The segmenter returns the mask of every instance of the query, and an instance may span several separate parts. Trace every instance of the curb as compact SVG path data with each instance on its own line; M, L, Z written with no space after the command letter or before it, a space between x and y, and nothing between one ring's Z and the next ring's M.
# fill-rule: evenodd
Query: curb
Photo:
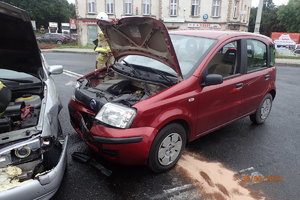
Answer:
M85 54L92 54L96 55L97 53L93 51L79 51L65 50L61 49L63 50L51 49L42 49L41 52L44 53L70 53Z
M300 64L288 63L275 63L275 67L300 67Z

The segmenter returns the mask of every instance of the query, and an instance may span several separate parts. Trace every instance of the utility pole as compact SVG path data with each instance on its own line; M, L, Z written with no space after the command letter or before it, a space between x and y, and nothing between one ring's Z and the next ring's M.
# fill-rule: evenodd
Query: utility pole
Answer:
M265 0L259 0L259 3L256 17L256 21L255 26L254 33L258 33L259 34L261 19L263 7L263 1Z

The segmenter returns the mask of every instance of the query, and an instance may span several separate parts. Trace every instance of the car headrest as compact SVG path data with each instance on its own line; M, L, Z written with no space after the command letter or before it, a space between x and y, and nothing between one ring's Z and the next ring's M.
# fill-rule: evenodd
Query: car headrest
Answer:
M224 55L223 56L223 62L230 64L234 64L235 63L236 53L236 49L228 49Z

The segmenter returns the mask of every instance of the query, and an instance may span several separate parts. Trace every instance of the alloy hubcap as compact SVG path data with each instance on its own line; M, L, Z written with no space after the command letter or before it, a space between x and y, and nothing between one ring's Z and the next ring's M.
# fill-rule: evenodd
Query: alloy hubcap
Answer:
M158 159L160 164L165 166L170 164L176 160L179 155L180 152L182 147L182 140L181 136L177 133L171 133L162 141L159 147L158 154Z
M268 116L271 109L271 101L270 99L266 99L263 103L262 107L261 108L261 117L262 119L266 119Z

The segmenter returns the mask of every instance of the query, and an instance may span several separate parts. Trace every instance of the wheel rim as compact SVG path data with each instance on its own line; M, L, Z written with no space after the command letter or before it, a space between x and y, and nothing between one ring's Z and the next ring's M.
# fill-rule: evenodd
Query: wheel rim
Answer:
M263 103L261 109L261 117L262 119L266 119L268 116L270 112L272 103L270 99L266 99Z
M174 162L178 157L182 147L182 140L181 136L177 133L171 133L162 141L159 147L158 154L158 160L161 165L165 166L170 164Z

